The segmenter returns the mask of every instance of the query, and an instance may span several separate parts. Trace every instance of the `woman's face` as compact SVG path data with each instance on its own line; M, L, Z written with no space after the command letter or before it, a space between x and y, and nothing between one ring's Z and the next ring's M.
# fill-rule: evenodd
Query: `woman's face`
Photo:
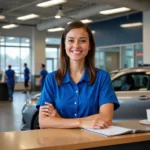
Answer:
M87 32L82 28L75 28L77 29L73 29L68 32L66 36L65 42L65 46L66 52L71 61L83 61L88 53L88 52L90 49L89 37Z

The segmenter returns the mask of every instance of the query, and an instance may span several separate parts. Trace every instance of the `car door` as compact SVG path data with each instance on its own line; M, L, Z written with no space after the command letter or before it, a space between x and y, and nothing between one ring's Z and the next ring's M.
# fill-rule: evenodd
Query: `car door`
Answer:
M120 104L120 108L114 112L114 121L119 121L136 120L145 119L147 118L146 113L146 109L150 108L150 89L149 85L150 79L150 75L146 72L134 72L132 73L128 73L120 76L112 80L112 84L114 88L116 94ZM133 79L131 80L130 78L130 83L132 84L132 88L131 89L131 85L126 86L126 88L123 88L125 85L129 76Z

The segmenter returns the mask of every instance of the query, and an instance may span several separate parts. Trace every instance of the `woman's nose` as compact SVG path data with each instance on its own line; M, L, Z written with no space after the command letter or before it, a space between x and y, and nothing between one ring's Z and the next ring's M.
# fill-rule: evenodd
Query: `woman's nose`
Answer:
M79 47L79 42L77 40L75 43L74 41L73 47L75 48Z

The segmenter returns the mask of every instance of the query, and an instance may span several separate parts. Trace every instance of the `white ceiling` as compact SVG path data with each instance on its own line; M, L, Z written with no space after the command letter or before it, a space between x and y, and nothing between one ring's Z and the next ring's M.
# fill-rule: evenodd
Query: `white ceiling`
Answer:
M5 23L5 24L12 23L16 23L21 25L36 26L38 30L42 30L40 31L46 30L53 27L65 26L67 22L72 20L69 18L74 18L74 20L83 19L92 19L94 22L116 17L133 13L140 11L146 11L150 9L150 0L68 0L66 3L62 4L63 11L65 15L66 16L60 19L55 19L54 17L58 10L59 6L54 6L46 8L35 7L37 6L35 5L41 2L48 1L46 0L0 0L0 10L6 17L6 19L2 20L0 20L0 24ZM99 11L111 8L116 8L118 7L127 7L131 8L131 11L125 13L121 13L116 15L107 15L109 16L101 15L100 16ZM16 19L17 17L29 14L31 14L32 13L40 15L40 17L35 19L24 21L20 21Z

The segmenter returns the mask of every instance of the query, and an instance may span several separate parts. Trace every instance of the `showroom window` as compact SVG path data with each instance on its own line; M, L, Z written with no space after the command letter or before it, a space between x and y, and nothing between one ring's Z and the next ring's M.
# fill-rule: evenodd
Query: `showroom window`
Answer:
M46 41L45 55L46 53L46 68L48 72L51 72L58 69L58 64L59 52L60 42L60 38L46 38L45 42Z
M96 48L95 61L96 67L99 68L106 70L111 72L111 71L125 68L129 68L136 67L140 64L143 64L143 44L141 43L135 43L131 44L128 44L113 46L98 47Z
M19 82L23 81L23 72L24 68L23 64L26 63L27 63L29 68L32 68L30 67L31 51L31 44L30 38L22 37L15 37L1 36L0 39L0 70L4 72L8 69L8 65L12 65L12 69L15 71L16 75L16 81Z

